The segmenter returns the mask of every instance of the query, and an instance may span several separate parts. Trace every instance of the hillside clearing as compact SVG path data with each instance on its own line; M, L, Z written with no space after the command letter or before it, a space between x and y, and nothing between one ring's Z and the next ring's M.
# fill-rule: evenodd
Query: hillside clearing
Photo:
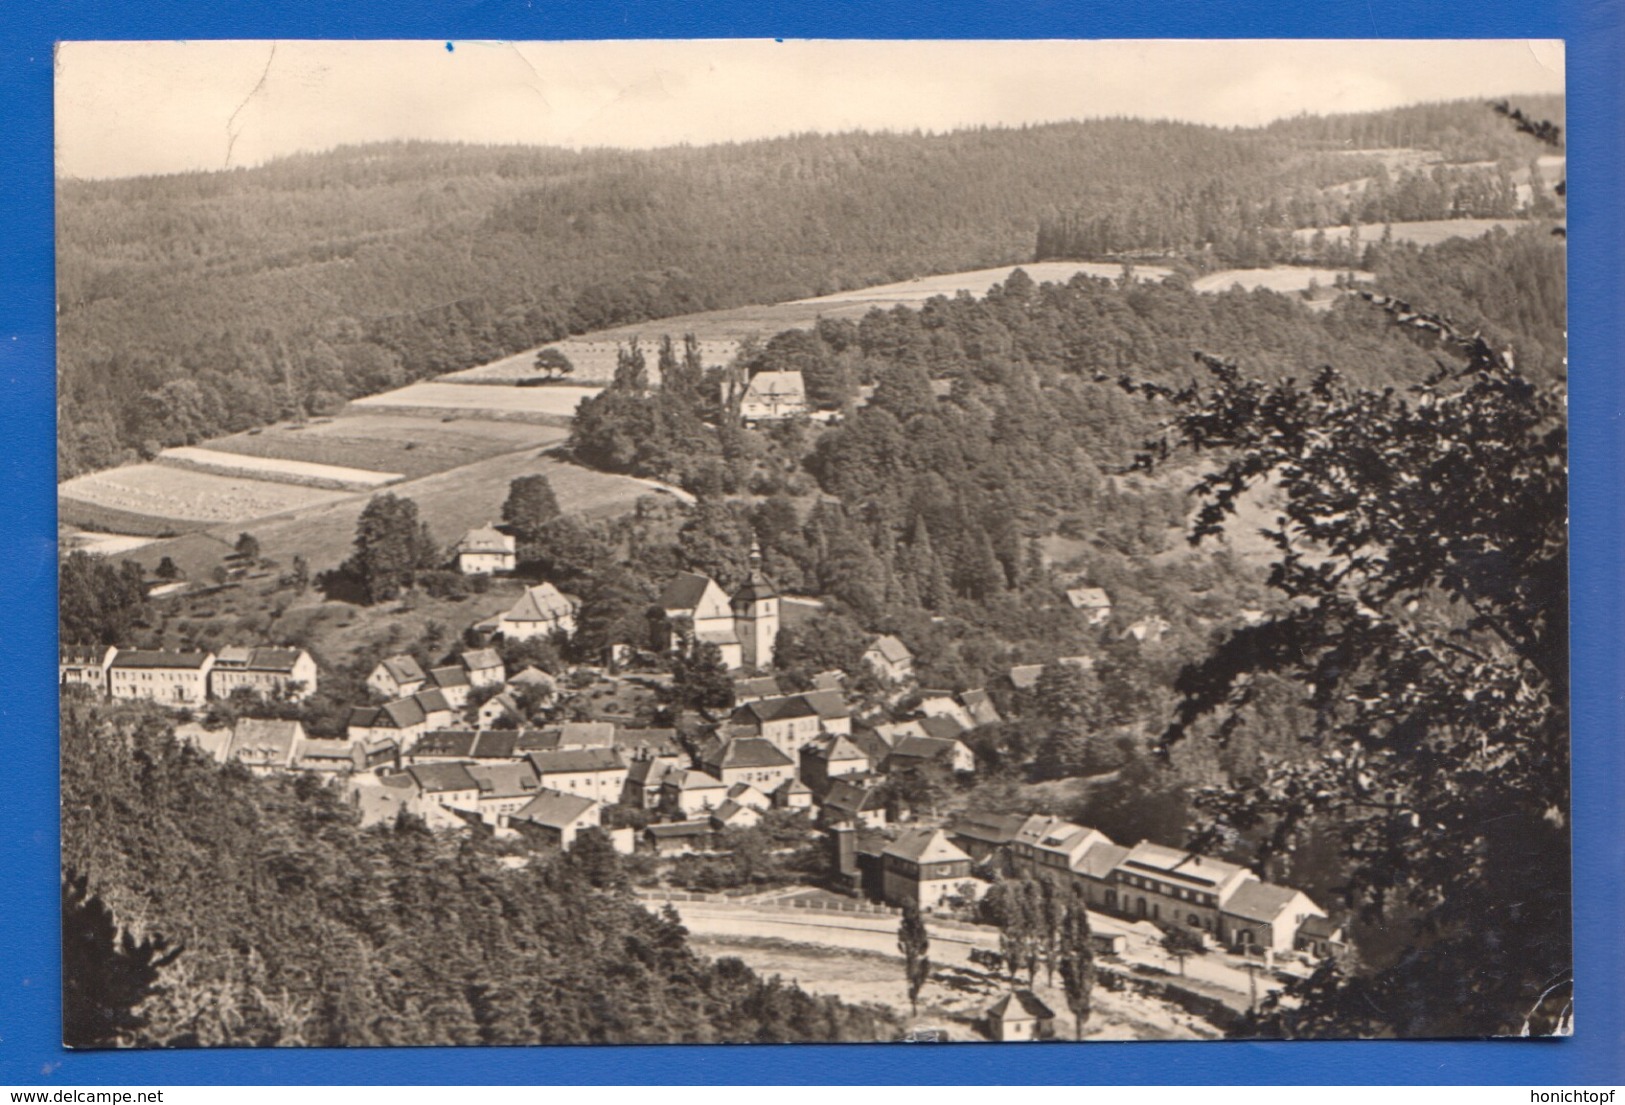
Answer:
M224 475L245 477L312 487L356 491L364 491L403 479L403 473L377 471L280 458L252 457L195 447L174 447L159 453L158 463Z
M568 434L564 428L519 422L464 418L447 424L419 414L354 413L319 422L285 423L205 442L207 448L225 453L402 473L408 479L415 479L529 447L544 448L561 442Z

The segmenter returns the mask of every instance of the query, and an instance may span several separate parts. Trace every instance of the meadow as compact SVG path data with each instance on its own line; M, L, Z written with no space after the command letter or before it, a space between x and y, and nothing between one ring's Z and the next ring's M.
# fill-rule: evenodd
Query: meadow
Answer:
M1411 243L1421 246L1430 246L1454 238L1477 238L1497 228L1513 231L1523 226L1532 225L1532 219L1462 219L1430 220L1361 226L1362 242L1370 244L1380 240L1386 226L1391 226L1393 241ZM1328 242L1347 241L1351 227L1344 225L1323 228ZM1313 229L1294 230L1294 236L1299 242L1309 243L1318 231Z
M587 386L557 386L526 388L489 384L455 383L427 381L352 401L350 409L365 411L377 409L420 410L432 413L446 412L445 417L455 417L462 412L477 412L485 416L508 420L523 420L534 417L568 421L581 400L597 394L600 388Z
M226 453L402 473L406 479L414 479L528 447L542 448L562 442L567 432L560 427L471 418L445 423L424 416L351 413L337 418L306 423L282 423L259 430L208 441L208 448Z
M153 463L143 463L105 470L72 479L59 486L59 502L64 504L63 516L65 521L88 528L100 528L86 518L90 511L68 516L75 503L93 508L175 522L237 522L323 504L346 496L344 492L211 473Z
M320 488L348 491L367 491L404 478L400 472L385 472L292 459L245 456L198 447L176 447L162 451L157 458L158 463L178 468Z

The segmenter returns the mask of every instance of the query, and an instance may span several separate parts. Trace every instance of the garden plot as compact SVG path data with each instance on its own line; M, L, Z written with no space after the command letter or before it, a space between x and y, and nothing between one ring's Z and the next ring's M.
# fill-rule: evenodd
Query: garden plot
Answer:
M177 447L163 450L158 457L159 463L176 467L318 488L348 491L367 491L403 479L405 474L339 466L293 459L246 456L204 448Z
M347 492L217 474L149 462L79 476L58 486L65 518L75 502L126 514L191 523L239 522L347 498Z
M572 418L580 401L598 394L601 388L588 386L555 386L524 388L491 384L465 384L429 381L352 401L350 408L363 411L382 410L413 410L453 417L465 412L474 412L483 417L500 419L566 421Z

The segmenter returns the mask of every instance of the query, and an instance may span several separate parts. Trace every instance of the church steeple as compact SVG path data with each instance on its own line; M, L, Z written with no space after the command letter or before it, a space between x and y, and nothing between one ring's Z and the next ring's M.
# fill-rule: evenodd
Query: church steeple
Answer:
M731 598L736 632L741 641L744 667L753 670L772 666L779 627L779 598L777 590L762 568L762 557L759 543L753 541L749 557L750 566L746 579Z

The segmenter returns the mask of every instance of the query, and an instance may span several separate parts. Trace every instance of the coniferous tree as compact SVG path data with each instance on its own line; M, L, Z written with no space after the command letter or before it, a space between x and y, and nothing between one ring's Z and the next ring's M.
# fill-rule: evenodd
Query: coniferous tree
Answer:
M918 1016L918 999L924 985L930 976L931 964L928 954L930 946L929 933L922 913L914 903L908 903L904 906L899 928L898 947L904 958L909 997L913 1014Z

